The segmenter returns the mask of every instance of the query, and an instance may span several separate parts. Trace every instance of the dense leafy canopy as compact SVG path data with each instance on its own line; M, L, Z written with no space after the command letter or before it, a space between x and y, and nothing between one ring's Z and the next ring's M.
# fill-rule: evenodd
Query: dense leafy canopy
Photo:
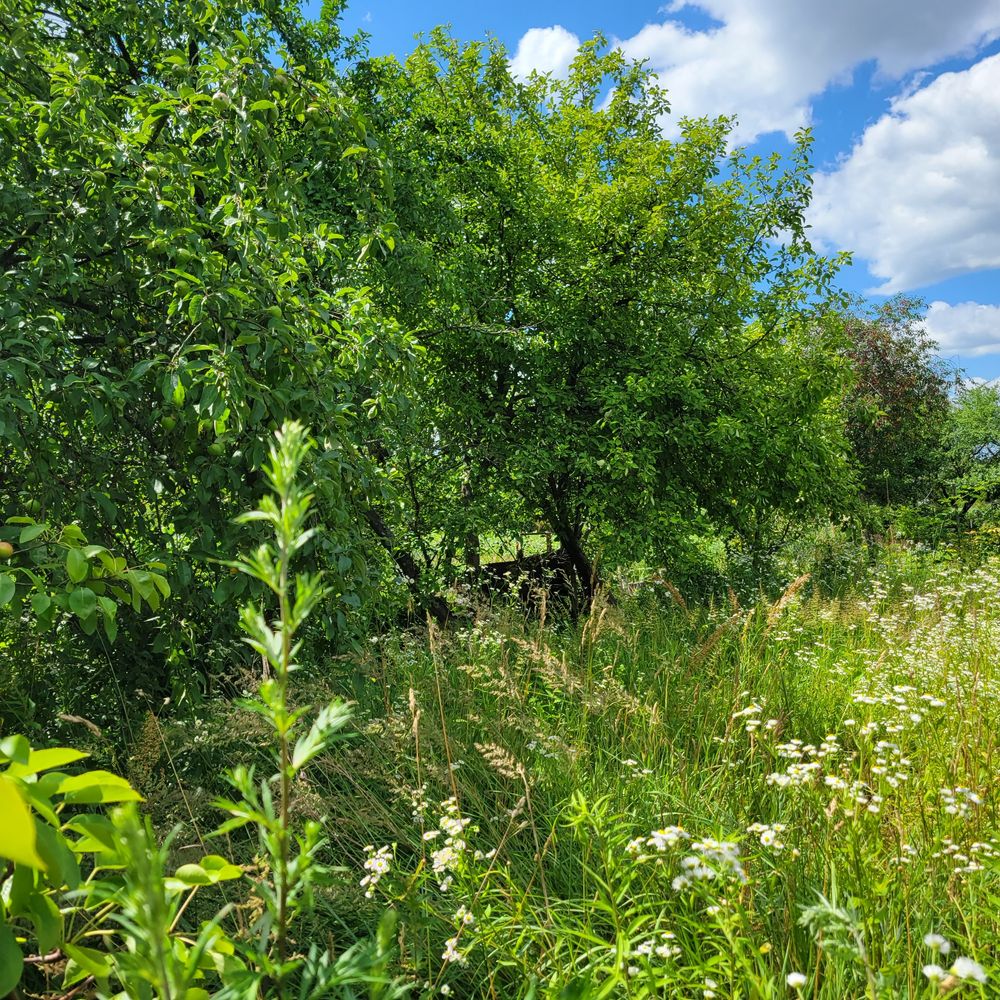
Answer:
M422 508L413 510L413 532L440 531L456 546L471 528L522 530L540 517L568 550L583 587L591 584L593 551L612 562L647 556L660 560L694 529L752 532L775 511L800 514L834 502L846 471L835 403L842 374L825 314L837 263L813 254L803 231L803 213L809 200L808 139L803 135L789 165L726 153L729 121L684 121L677 141L662 132L667 98L647 72L592 43L581 50L566 81L536 76L526 83L513 79L500 46L459 45L439 33L401 66L389 59L372 68L370 115L395 174L398 250L381 262L375 282L426 350L421 387L429 433L404 443L403 460Z
M934 491L941 463L943 438L950 406L951 377L947 368L933 354L935 346L922 326L921 303L898 296L875 310L858 309L847 318L846 329L855 378L844 404L847 428L865 496L883 505L925 499Z
M4 461L0 505L7 517L30 514L58 525L75 521L86 535L118 549L132 568L154 562L166 567L183 615L203 634L234 628L213 609L248 584L206 561L233 548L231 519L259 490L259 468L271 430L293 415L307 418L324 445L317 463L322 514L329 528L318 554L339 578L340 623L369 583L351 505L378 487L362 447L369 412L396 406L398 370L410 351L394 323L382 320L353 284L359 257L377 237L369 224L382 196L382 170L361 115L338 90L333 63L338 37L333 21L308 26L291 6L211 3L15 3L0 4L3 160L0 167L0 441ZM43 563L48 553L41 547L22 558Z

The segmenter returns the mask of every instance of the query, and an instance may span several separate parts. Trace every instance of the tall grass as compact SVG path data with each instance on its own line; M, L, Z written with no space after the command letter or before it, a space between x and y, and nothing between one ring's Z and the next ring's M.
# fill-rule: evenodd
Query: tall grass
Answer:
M928 997L955 990L986 997L995 989L994 948L1000 936L1000 846L994 785L1000 717L1000 562L973 570L901 550L851 597L825 600L800 579L774 604L697 606L666 586L655 584L577 624L525 623L522 616L496 614L472 629L379 639L359 662L352 689L358 733L348 749L310 765L293 792L291 808L325 813L331 859L344 868L340 882L319 902L323 918L340 937L365 933L388 907L399 913L398 964L418 995L477 997Z

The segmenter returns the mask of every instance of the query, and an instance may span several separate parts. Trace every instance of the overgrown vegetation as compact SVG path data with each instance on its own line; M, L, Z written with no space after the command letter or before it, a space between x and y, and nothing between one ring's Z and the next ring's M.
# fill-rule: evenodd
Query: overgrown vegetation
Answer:
M668 93L598 37L581 49L566 79L513 77L499 44L463 44L436 30L407 60L374 59L339 31L337 3L309 22L294 3L0 1L0 129L10 149L0 176L0 996L157 998L350 997L914 997L992 989L1000 843L992 785L998 713L1000 395L941 366L921 325L922 304L899 299L872 309L837 290L839 262L815 253L803 221L811 190L808 133L788 157L761 161L729 147L729 119L686 121L667 139Z

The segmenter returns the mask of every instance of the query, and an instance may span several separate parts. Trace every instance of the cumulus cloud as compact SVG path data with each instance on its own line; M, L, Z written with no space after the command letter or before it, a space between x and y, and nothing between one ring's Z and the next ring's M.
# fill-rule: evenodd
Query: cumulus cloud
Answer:
M632 37L613 40L629 57L646 60L668 88L675 116L735 114L741 119L735 138L747 143L763 133L778 131L790 134L810 120L810 100L833 83L848 83L856 66L874 60L881 74L894 80L1000 37L1000 0L951 0L943 15L940 0L799 0L676 0L664 9L664 20L649 24ZM533 68L564 72L580 39L561 26L532 29L522 38L512 64L523 75ZM692 30L677 16L687 8L710 17L711 26Z
M970 356L977 356L1000 353L1000 306L969 302L953 305L940 301L935 301L929 306L924 325L927 332L938 343L941 354L955 353Z
M924 87L895 100L889 112L868 128L835 172L817 175L811 222L817 234L829 244L853 249L868 260L870 271L884 282L879 291L888 292L917 287L966 273L1000 267L1000 100L1000 59L999 55L982 60L965 71L943 74Z
M580 44L579 38L563 27L557 26L529 29L521 38L514 56L511 60L511 70L516 76L527 77L533 69L541 73L552 73L557 76L565 76Z

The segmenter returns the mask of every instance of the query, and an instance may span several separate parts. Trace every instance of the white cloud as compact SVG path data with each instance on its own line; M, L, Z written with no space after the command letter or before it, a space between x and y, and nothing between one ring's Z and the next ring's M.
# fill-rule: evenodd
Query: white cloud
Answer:
M780 131L790 134L810 120L810 101L832 83L849 82L854 68L874 59L881 74L893 80L959 53L971 53L976 47L1000 35L1000 0L951 0L943 12L940 0L785 0L675 0L664 11L664 21L649 24L632 37L614 40L630 57L646 60L668 89L675 116L737 114L741 120L735 139L745 143L766 132ZM517 72L525 75L532 67L564 73L579 38L561 26L531 29L522 38L512 64ZM692 31L676 16L686 8L698 10L715 20L715 26Z
M940 301L935 301L929 306L924 325L927 332L939 345L939 353L946 354L954 353L969 356L977 356L1000 353L1000 306L969 302L953 305Z
M943 74L924 87L894 100L890 112L866 129L860 140L834 173L817 175L810 220L817 234L828 243L855 250L869 261L870 271L884 281L879 291L888 292L917 287L966 273L1000 267L1000 99L1000 58L1000 54L983 60L964 71Z
M511 61L511 69L515 76L527 77L532 70L562 76L566 75L580 45L580 39L562 26L557 25L550 27L529 29L520 40L515 54Z

